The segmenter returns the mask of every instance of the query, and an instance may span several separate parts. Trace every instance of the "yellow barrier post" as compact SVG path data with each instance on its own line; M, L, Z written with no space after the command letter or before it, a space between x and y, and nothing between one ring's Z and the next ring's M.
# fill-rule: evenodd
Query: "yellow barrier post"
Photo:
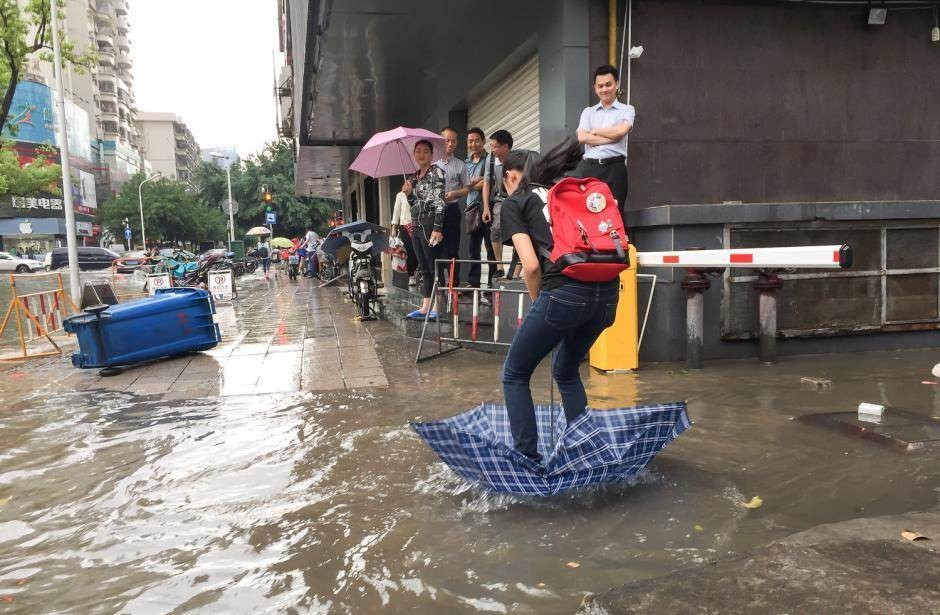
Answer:
M637 273L638 265L636 247L629 245L630 267L620 274L620 293L615 322L601 334L590 350L589 361L592 367L607 372L636 370L638 366L638 294Z

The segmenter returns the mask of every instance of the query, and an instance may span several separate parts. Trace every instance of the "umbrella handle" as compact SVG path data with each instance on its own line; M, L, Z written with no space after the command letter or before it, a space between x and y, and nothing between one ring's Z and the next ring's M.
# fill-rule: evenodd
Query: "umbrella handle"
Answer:
M554 359L555 353L553 348L550 353L550 364L549 368L550 374L550 422L551 444L551 449L549 452L549 456L554 451L555 445L555 438L554 425L555 421L554 416L554 375L553 377Z

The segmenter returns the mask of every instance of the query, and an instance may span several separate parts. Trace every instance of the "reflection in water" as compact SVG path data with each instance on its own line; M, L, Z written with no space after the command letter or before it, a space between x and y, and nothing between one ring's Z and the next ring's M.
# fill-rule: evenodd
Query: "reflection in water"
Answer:
M930 457L905 457L789 420L798 413L844 409L861 399L888 400L896 406L933 411L936 387L914 387L907 378L929 354L907 353L888 370L882 357L851 357L833 374L832 360L810 358L769 369L749 363L718 364L699 374L653 367L636 375L590 375L589 392L596 407L688 399L695 426L674 442L632 486L609 486L540 499L491 494L459 480L409 431L408 420L444 417L498 395L498 359L459 352L417 370L404 360L390 369L391 389L328 394L252 395L181 402L149 401L124 393L24 394L18 406L3 413L0 447L0 595L10 595L21 612L49 611L150 613L192 610L207 612L375 612L379 611L573 613L585 593L734 553L822 522L929 507L936 504L936 487L939 472ZM828 375L835 383L831 391L806 391L792 385L807 373ZM532 385L548 397L548 373L540 369ZM756 494L766 503L755 511L742 505ZM413 382L427 382L417 398Z

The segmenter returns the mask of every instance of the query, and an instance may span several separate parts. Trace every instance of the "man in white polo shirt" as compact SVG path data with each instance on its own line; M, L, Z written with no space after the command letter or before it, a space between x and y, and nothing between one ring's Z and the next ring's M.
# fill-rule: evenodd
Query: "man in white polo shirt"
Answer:
M575 177L594 177L608 184L622 214L625 208L628 189L627 158L627 136L633 127L636 109L617 100L617 92L619 87L618 72L614 66L604 65L594 71L594 88L600 103L583 109L577 131L578 141L584 145L584 157L574 172Z

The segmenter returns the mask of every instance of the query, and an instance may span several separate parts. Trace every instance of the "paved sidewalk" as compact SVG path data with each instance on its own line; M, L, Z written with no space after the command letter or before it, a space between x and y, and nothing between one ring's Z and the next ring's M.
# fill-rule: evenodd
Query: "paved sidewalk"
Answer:
M388 383L371 334L365 323L356 320L354 308L337 287L317 288L315 281L305 279L292 283L285 280L267 280L253 276L240 279L240 297L235 303L216 306L223 342L211 351L130 367L119 375L105 378L98 375L98 370L76 370L62 382L68 387L83 390L98 389L124 391L140 395L160 395L167 399L186 399L215 396L386 387Z

